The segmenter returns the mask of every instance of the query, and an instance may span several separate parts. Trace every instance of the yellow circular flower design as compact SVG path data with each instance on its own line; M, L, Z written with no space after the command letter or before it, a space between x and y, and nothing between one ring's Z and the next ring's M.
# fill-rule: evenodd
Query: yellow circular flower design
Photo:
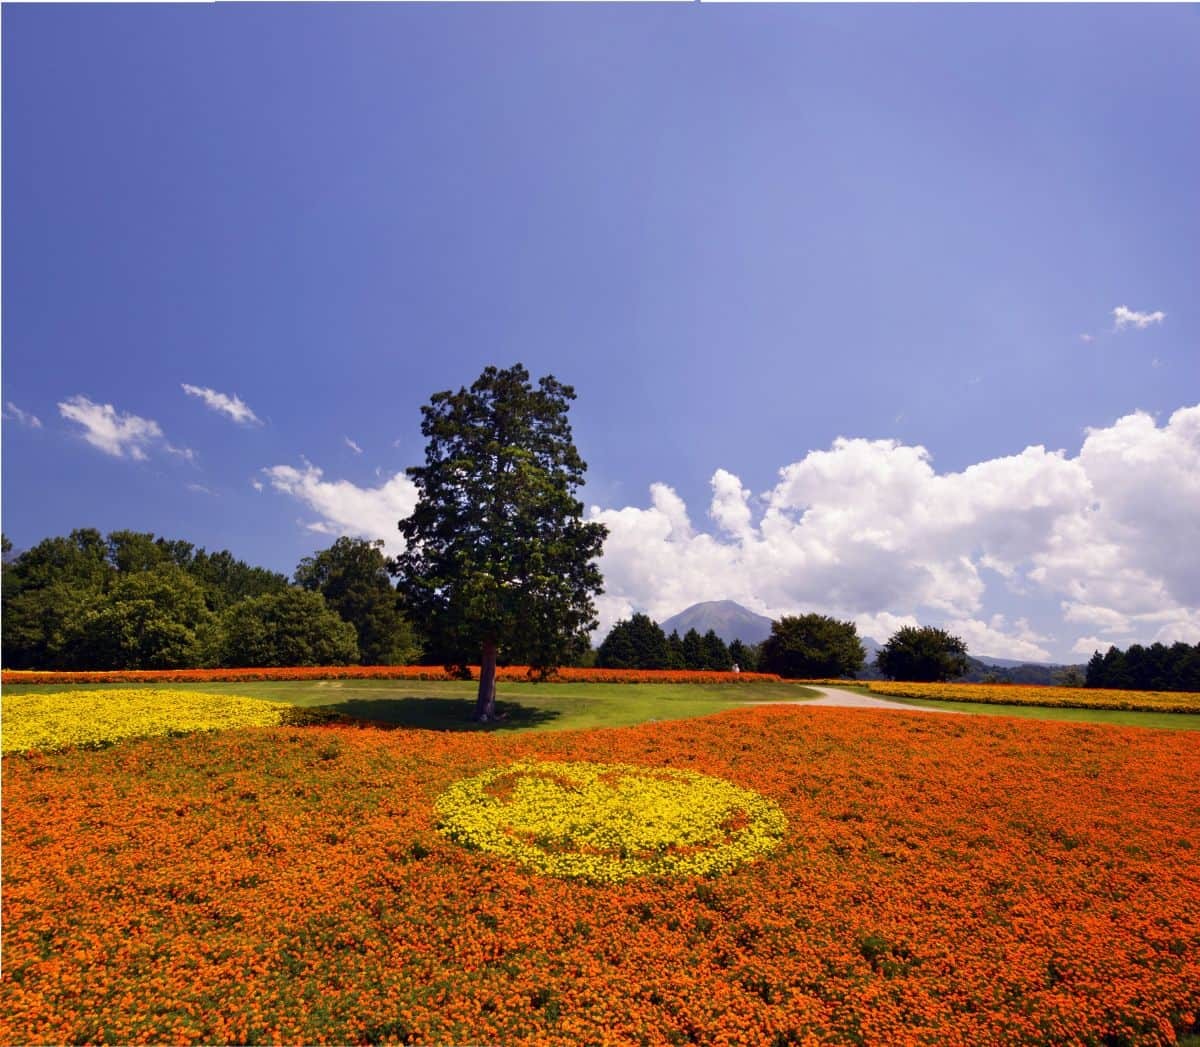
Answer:
M543 873L612 883L643 876L685 877L725 872L774 850L787 828L786 818L775 802L724 780L689 771L614 764L522 761L456 782L436 800L441 832L463 845L505 856Z

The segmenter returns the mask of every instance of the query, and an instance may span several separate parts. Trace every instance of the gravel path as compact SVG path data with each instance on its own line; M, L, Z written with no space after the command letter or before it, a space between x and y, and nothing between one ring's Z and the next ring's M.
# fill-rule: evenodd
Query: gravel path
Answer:
M921 707L870 695L866 695L837 688L808 685L804 685L809 689L820 693L821 697L813 699L802 699L790 701L751 702L743 703L752 705L773 704L815 706L828 706L875 709L921 713L954 714L962 714L961 710Z

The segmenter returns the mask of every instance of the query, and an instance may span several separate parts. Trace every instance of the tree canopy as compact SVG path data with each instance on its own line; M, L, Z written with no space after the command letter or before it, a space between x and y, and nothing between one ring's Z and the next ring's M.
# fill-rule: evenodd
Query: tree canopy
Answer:
M305 560L297 573L317 585L306 605L272 604L276 620L291 615L303 632L304 642L293 642L280 630L269 633L247 625L269 605L242 608L245 601L291 593L285 575L247 564L226 551L210 553L189 543L125 529L104 535L88 527L46 539L3 564L3 653L5 665L17 668L74 669L175 668L200 666L315 664L312 658L333 658L332 664L358 660L358 644L346 645L341 619L330 611L319 591L323 585L349 616L361 613L365 634L397 657L413 653L411 632L403 622L390 634L386 609L399 599L389 583L381 552L370 544L351 541ZM369 569L357 572L341 563L364 551ZM238 637L254 639L254 644L239 651ZM394 644L387 649L384 637L390 635Z
M729 644L729 654L732 663L737 665L741 671L759 671L761 651L761 644L745 644L740 640L736 638Z
M891 679L918 682L935 682L953 679L963 675L968 668L967 647L961 639L935 627L915 627L905 626L892 635L876 656L876 665L881 673Z
M340 536L333 546L301 560L294 575L295 583L304 589L321 593L330 607L355 628L360 656L363 664L376 665L408 664L420 655L420 647L412 627L402 613L401 598L391 582L387 560L383 554L383 541Z
M1086 686L1099 688L1132 689L1158 691L1200 691L1200 643L1193 645L1177 642L1168 647L1160 642L1146 646L1134 644L1124 651L1111 645L1105 655L1096 650L1087 666L1086 673Z
M329 608L320 593L296 589L286 590L240 601L226 610L221 619L220 662L223 666L246 667L343 665L358 662L359 654L354 627Z
M666 635L658 624L645 614L636 613L630 619L617 621L597 651L597 666L608 668L664 669L669 666L670 653Z
M858 637L856 625L850 621L842 621L823 615L812 613L798 616L784 616L772 623L770 636L762 643L758 668L789 678L851 678L863 667L865 651Z
M603 590L597 560L607 531L602 524L582 521L583 505L574 497L587 469L573 442L567 412L575 390L548 375L531 385L529 372L518 363L505 370L489 366L469 388L436 393L422 409L422 433L426 438L425 465L406 470L420 492L414 512L399 524L407 546L393 564L405 602L424 629L432 647L447 663L462 665L478 654L481 666L476 715L482 721L495 717L495 666L499 656L546 672L579 656L597 622L592 597Z
M76 669L149 669L198 667L206 662L206 646L216 625L216 616L206 607L204 588L178 565L164 562L150 568L122 573L104 595L96 593L69 607L60 651Z

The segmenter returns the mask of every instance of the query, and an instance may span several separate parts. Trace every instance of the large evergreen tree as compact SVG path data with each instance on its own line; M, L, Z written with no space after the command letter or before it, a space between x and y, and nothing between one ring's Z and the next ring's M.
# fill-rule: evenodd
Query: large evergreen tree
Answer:
M705 669L706 653L702 636L695 628L690 628L682 639L681 646L684 664L682 668L695 671Z
M703 656L703 669L715 671L730 671L732 663L728 647L720 636L710 628L702 638Z
M399 525L407 546L394 565L405 601L438 652L448 661L462 665L477 654L482 662L475 718L485 722L495 717L495 672L498 656L545 672L579 655L596 623L592 596L602 591L602 578L595 563L607 532L602 524L582 521L582 505L575 496L587 467L573 444L567 412L575 390L548 375L532 386L528 371L520 363L504 370L489 366L470 388L436 393L422 410L422 432L427 440L424 465L407 470L419 490L418 505Z
M674 670L683 670L687 668L686 656L683 642L676 629L667 638L668 659L667 668Z
M740 670L752 672L759 671L759 666L761 650L761 645L748 645L736 638L729 644L729 652L731 661L738 666Z
M1099 688L1128 689L1159 691L1200 691L1200 644L1192 645L1177 641L1169 647L1161 643L1155 643L1147 647L1134 643L1125 652L1112 645L1105 654L1095 651L1087 666L1085 686Z
M670 651L666 635L658 624L645 614L637 613L631 619L618 621L598 648L596 665L607 668L667 669L670 661Z

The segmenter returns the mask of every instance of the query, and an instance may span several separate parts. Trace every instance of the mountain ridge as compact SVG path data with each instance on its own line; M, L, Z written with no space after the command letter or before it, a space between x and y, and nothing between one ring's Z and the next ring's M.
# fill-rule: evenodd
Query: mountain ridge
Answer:
M660 623L662 629L668 635L675 630L682 636L691 628L703 635L711 629L728 644L736 639L745 644L759 644L770 635L772 619L758 614L731 600L701 602L690 606Z

